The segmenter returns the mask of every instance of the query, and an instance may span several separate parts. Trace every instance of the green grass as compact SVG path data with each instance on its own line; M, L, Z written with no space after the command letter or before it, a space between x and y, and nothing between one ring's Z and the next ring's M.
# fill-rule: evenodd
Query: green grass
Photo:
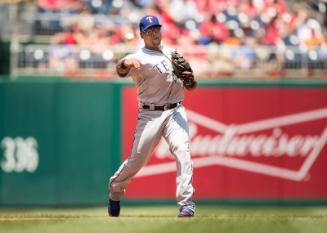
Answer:
M64 209L24 209L0 208L0 233L85 233L100 233L104 232L109 233L142 233L146 232L157 233L208 233L212 232L217 233L234 233L238 232L247 233L257 233L261 232L274 233L327 233L327 208L295 208L251 207L238 207L198 206L196 216L191 219L180 219L176 217L177 213L177 207L173 206L134 207L123 207L120 218L108 218L106 208L86 208Z

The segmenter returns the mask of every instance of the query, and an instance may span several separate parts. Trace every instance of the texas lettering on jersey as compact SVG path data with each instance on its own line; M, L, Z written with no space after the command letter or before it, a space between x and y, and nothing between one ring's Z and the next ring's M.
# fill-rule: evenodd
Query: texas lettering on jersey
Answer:
M154 65L153 68L162 74L164 73L168 73L172 72L172 68L170 64L165 60L163 60L158 64Z

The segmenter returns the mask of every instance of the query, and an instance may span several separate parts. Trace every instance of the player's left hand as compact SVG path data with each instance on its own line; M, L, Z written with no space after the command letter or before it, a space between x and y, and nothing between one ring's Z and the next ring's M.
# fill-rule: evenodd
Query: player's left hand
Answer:
M193 72L189 71L184 71L182 74L183 78L185 79L189 79L194 80L194 76Z
M195 80L193 72L189 71L185 71L182 73L183 79L183 85L186 89L190 90L195 88L197 86L197 82Z

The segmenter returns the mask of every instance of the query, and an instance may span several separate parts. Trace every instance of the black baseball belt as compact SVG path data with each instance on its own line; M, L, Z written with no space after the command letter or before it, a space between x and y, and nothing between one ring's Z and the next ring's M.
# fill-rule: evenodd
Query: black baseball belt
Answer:
M151 104L144 104L140 106L144 109L147 109L151 111L164 111L172 109L178 106L182 102L177 102L179 103L168 104L157 106L159 105Z

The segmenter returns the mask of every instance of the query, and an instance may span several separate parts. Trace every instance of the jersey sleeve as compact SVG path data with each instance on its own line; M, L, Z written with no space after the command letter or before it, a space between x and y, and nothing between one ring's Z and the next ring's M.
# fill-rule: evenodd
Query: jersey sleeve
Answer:
M131 68L125 77L128 78L134 75L135 75L136 70L135 68ZM129 54L124 57L123 56L123 60L127 59L134 58L139 60L137 56L137 54L133 53L135 54Z
M132 77L136 77L138 76L140 71L139 69L131 68L126 76L127 78ZM141 60L138 54L136 53L131 53L133 54L129 54L122 59L128 59L132 58L136 59L141 62Z

